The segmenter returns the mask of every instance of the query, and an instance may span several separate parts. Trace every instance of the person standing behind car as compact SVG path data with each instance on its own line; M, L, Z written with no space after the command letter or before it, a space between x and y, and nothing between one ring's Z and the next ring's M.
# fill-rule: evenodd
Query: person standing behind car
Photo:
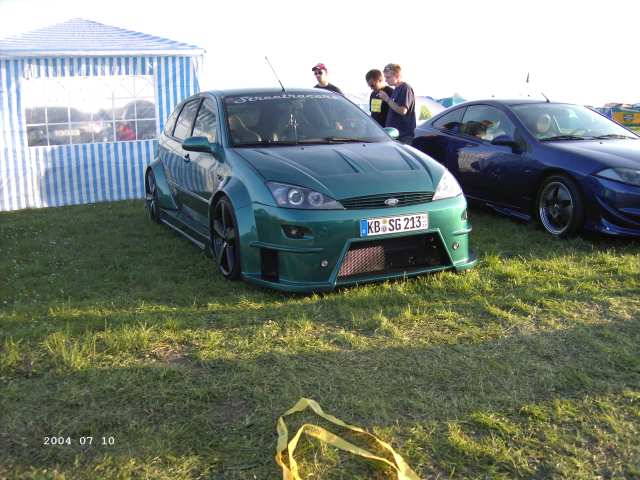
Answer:
M372 92L370 96L369 106L372 118L384 128L386 125L386 120L389 108L389 105L378 96L378 91L384 91L389 97L393 94L393 90L390 86L385 85L382 72L376 69L372 69L366 73L365 79Z
M403 143L410 144L414 136L416 126L415 105L415 97L414 92L411 86L402 80L401 66L397 64L390 63L384 67L384 76L387 83L395 89L390 97L385 91L378 92L378 96L389 105L386 121L384 126L396 128L399 132L399 136L398 141Z
M343 92L336 86L328 82L327 73L327 68L323 63L319 63L312 68L312 70L318 83L313 87L316 88L323 89L332 91L343 95Z

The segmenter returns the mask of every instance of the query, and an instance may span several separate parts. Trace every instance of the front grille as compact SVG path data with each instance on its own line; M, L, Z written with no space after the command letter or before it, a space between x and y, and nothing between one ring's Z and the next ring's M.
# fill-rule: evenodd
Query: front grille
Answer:
M434 266L448 266L450 262L446 251L439 236L433 232L428 234L362 242L352 244L343 261L338 274L338 279L348 279L360 276L381 273L391 273L414 270Z
M360 209L383 208L387 207L384 202L388 199L393 198L398 199L398 207L431 202L434 194L433 192L406 192L404 193L396 193L382 194L350 198L339 200L345 209Z

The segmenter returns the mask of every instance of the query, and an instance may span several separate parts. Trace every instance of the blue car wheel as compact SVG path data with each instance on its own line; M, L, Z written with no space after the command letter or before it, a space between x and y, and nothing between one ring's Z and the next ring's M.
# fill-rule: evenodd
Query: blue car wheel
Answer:
M580 192L575 182L565 175L552 175L545 180L539 192L537 199L537 211L538 220L545 230L555 237L564 238L574 235L581 229L584 217L584 209Z

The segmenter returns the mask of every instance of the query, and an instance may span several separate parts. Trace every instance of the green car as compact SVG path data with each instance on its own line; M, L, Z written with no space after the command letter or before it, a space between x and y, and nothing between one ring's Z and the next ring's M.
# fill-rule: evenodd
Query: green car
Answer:
M222 275L228 279L241 279L288 292L330 291L337 286L411 276L447 269L465 270L478 262L469 247L470 224L467 218L467 203L456 180L442 165L410 146L400 144L391 138L397 131L385 131L365 113L341 95L318 89L215 90L195 95L180 103L168 120L160 139L157 157L146 171L146 207L151 220L166 224L203 249L210 249Z

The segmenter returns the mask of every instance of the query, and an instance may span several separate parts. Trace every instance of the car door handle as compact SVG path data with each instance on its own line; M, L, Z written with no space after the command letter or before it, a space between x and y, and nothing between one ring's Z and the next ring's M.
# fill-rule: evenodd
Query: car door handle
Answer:
M183 158L186 163L190 162L190 156L188 152Z

